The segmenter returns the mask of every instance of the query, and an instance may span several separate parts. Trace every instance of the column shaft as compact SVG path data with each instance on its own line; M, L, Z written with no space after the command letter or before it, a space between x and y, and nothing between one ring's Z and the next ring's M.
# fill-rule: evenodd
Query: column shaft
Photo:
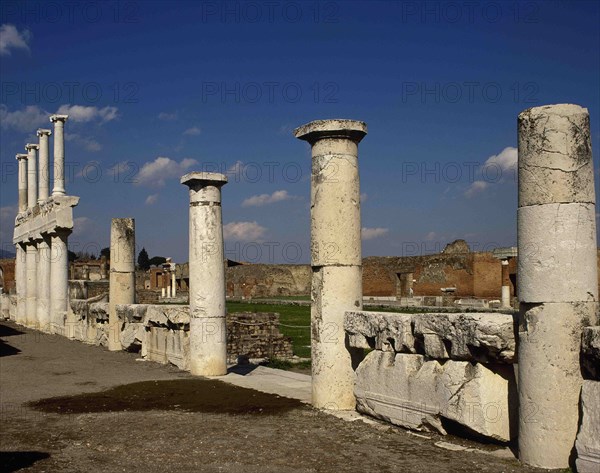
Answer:
M37 204L38 193L37 172L37 145L28 144L26 148L28 152L27 162L28 178L27 176L28 184L28 208L34 208Z
M193 375L216 376L225 375L227 371L225 288L225 278L221 202L221 187L228 181L224 175L216 173L191 173L181 177L181 183L188 186L190 190L189 233L190 329L190 370Z
M506 308L511 308L510 297L511 299L510 289L509 264L508 260L501 260L502 276L501 301L501 307Z
M173 269L172 276L172 297L176 297L176 278L175 269Z
M135 221L131 218L114 218L111 223L110 256L109 310L109 327L108 350L117 351L122 349L120 338L121 324L116 309L117 304L135 304Z
M16 158L18 161L18 209L19 213L27 211L28 206L28 181L27 166L27 162L28 154L17 154Z
M26 315L25 319L26 325L31 328L37 328L37 262L38 254L36 244L32 242L26 245L26 273L27 277L26 302Z
M72 332L71 327L67 327L66 323L68 308L68 254L67 233L53 234L50 240L50 282L51 286L50 293L50 300L52 333L62 334L67 336Z
M49 180L50 176L49 161L49 135L51 134L51 130L41 129L36 132L39 138L39 189L38 202L41 202L49 197Z
M567 468L577 432L579 415L579 398L582 382L579 361L582 327L596 323L598 289L594 183L588 110L575 105L552 105L529 109L519 115L519 139L518 286L520 309L518 356L519 422L519 457L524 463L547 469Z
M26 252L22 244L16 244L15 277L17 301L16 323L23 325L26 325L26 316L27 310L26 306L27 296L27 279L26 256Z
M65 162L64 139L64 125L69 115L54 115L50 117L50 121L54 124L54 183L52 195L65 195Z
M37 319L39 327L43 332L51 333L50 300L51 257L49 241L45 238L38 242L38 282L37 313Z
M336 410L355 409L353 361L358 354L357 350L348 348L343 323L345 311L362 309L362 281L360 195L358 165L358 144L366 134L366 125L362 122L347 120L319 120L300 127L294 133L296 137L312 144L311 213L311 264L313 273L312 282L311 330L312 336L312 395L314 407Z

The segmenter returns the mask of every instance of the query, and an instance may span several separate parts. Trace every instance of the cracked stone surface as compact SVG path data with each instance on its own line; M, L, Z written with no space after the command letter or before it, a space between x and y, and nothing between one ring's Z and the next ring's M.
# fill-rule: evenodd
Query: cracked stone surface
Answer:
M597 473L600 469L600 381L584 380L581 395L581 400L582 422L577 436L576 445L577 453L578 457L576 463L578 473Z
M511 440L511 422L516 419L515 404L508 401L514 398L516 386L512 368L504 365L495 372L481 364L455 361L447 361L443 364L435 360L428 361L421 355L400 354L376 350L369 353L356 372L355 394L357 399L357 410L397 425L417 430L432 430L446 434L442 418L454 421L481 435L501 441Z
M582 339L582 348L581 353L582 369L584 378L600 381L600 326L584 327Z
M537 205L551 203L573 203L577 202L594 203L595 199L593 165L590 134L589 115L587 109L573 104L536 107L520 113L518 120L519 134L519 206Z
M502 363L515 363L515 318L512 314L492 313L452 313L406 314L360 311L345 313L344 328L349 337L350 346L358 348L374 348L378 350L402 353L422 354L428 358L444 360L448 359L470 361Z

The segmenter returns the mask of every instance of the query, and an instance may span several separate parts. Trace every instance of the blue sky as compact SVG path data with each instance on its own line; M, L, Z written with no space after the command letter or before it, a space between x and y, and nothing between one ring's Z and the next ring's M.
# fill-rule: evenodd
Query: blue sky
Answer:
M309 261L310 153L308 145L293 138L292 129L313 119L348 118L366 121L370 131L359 147L364 255L414 255L441 250L447 242L464 237L476 251L516 244L516 120L519 112L535 105L569 102L587 107L591 115L593 148L597 159L600 134L600 3L593 1L364 2L352 1L322 2L194 2L190 1L26 2L6 0L0 4L0 156L1 164L0 195L2 248L9 249L17 200L16 155L34 138L37 127L49 128L48 115L59 110L71 114L67 126L66 160L69 165L68 193L82 197L70 248L95 252L109 244L110 217L135 217L138 245L153 255L172 256L176 262L187 261L188 196L178 177L194 169L227 171L231 182L222 189L227 257L245 261L305 263Z

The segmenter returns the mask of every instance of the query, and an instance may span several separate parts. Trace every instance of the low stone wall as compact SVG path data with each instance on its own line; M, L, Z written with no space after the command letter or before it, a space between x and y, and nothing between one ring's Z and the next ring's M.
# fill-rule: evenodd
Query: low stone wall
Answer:
M116 310L121 326L120 334L110 334L108 320L108 303L99 300L104 296L100 296L95 300L72 300L69 318L71 325L69 329L75 339L86 343L107 346L109 337L118 336L123 350L139 352L143 358L162 363L171 363L184 370L188 370L189 346L189 306L185 305L147 304L117 305ZM228 361L233 364L241 357L251 359L275 357L284 359L293 357L291 341L279 332L279 315L274 313L236 313L227 315L227 335Z

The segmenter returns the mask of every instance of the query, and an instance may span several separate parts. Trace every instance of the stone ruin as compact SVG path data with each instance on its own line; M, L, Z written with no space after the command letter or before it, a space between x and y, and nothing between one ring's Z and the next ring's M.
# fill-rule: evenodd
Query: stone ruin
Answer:
M358 145L367 133L366 123L350 120L317 120L295 130L296 137L309 143L312 150L311 206L312 326L312 405L322 409L359 411L403 427L446 433L450 426L461 425L465 432L502 442L518 441L519 459L526 464L550 469L567 467L574 448L579 472L597 472L600 468L600 327L598 323L598 287L594 179L588 110L575 105L553 105L528 109L519 115L518 295L519 315L491 312L406 314L362 311L362 268ZM38 197L36 185L36 151L40 150L40 169L48 168L48 130L39 130L40 145L27 145L28 155L19 155L19 212L15 226L17 298L3 297L3 309L16 323L120 350L138 346L148 359L176 365L198 376L225 375L234 347L226 335L237 330L225 318L225 283L220 191L227 181L223 174L194 172L181 177L190 195L189 307L135 304L134 249L135 232L133 219L114 219L111 230L110 300L68 301L66 250L67 236L73 227L72 210L79 199L65 195L62 168L64 161L63 126L67 116L52 116L55 126L54 191L49 197L47 180L41 178ZM509 306L509 291L503 289L502 305ZM496 256L501 260L514 256L514 250ZM503 274L502 285L508 288L507 274Z

